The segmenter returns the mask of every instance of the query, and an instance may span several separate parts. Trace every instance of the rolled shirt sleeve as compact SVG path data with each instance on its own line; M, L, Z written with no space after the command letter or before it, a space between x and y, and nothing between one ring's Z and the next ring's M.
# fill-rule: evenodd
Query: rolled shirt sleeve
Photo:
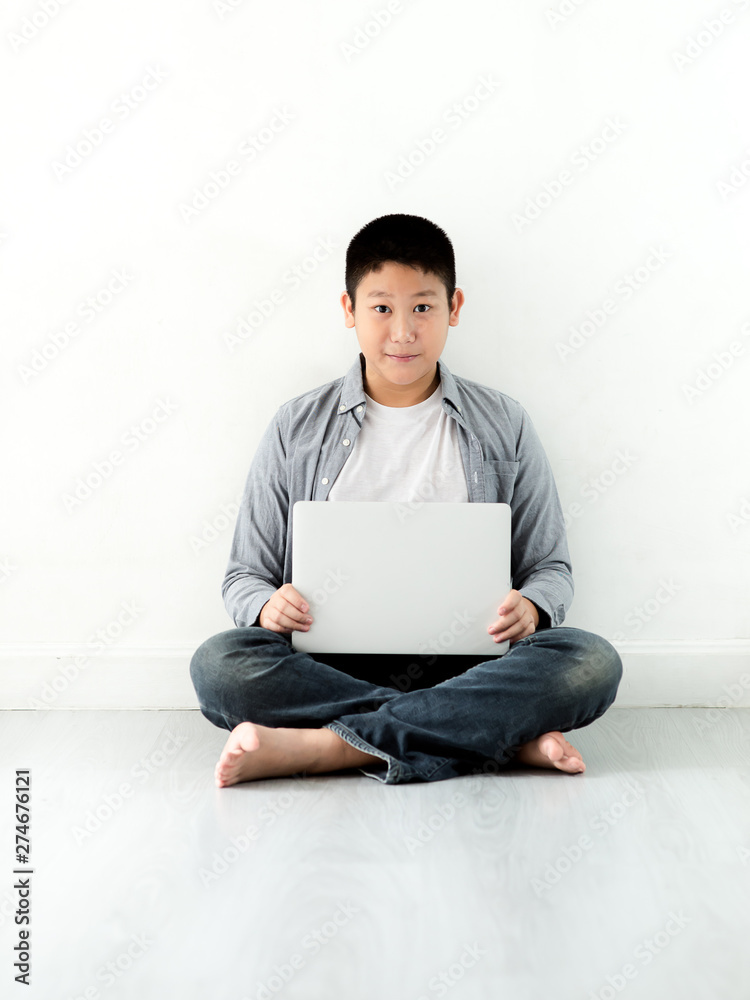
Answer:
M511 571L514 588L548 615L550 626L561 625L572 601L574 590L572 572L562 508L550 464L527 412L521 407L521 423L518 431L516 459L519 465L511 501L512 519L512 542ZM548 625L541 613L539 628Z
M235 527L229 560L222 586L222 595L227 611L237 627L258 625L261 608L283 583L284 564L289 502L286 454L282 432L282 409L279 408L263 434L250 466Z

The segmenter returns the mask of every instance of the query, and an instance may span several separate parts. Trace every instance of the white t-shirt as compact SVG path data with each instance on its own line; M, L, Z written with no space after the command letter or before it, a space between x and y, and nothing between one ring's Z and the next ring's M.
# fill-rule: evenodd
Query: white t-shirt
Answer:
M468 491L455 423L443 410L441 388L439 384L428 399L409 407L394 407L380 404L366 394L365 416L351 454L344 464L328 494L329 501L468 502Z

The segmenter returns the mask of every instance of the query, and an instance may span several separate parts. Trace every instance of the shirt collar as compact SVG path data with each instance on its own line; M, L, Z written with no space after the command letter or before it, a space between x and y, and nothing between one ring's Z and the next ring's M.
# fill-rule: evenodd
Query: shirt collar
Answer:
M365 357L360 351L358 356L344 378L337 407L337 413L344 413L359 405L364 405L366 400L363 377L365 365ZM441 359L437 360L440 376L440 387L442 395L442 400L446 401L460 413L459 398L455 379L445 362Z

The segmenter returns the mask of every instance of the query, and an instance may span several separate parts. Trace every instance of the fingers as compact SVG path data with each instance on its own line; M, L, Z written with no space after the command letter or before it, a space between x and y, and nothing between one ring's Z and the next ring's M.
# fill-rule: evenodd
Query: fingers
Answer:
M519 591L512 589L498 609L499 614L504 615L517 610L523 599Z
M512 644L520 639L525 638L534 633L536 629L533 619L531 619L526 616L518 619L512 623L506 623L505 618L495 626L501 631L494 631L493 636L495 642L499 643L507 640Z
M536 629L536 623L533 605L516 590L512 590L498 609L499 619L487 629L494 637L495 642L509 641L511 644L534 633Z
M274 593L267 603L267 607L262 624L267 628L273 631L288 633L296 630L307 631L312 623L312 618L309 612L309 606L302 596L291 584L285 584Z

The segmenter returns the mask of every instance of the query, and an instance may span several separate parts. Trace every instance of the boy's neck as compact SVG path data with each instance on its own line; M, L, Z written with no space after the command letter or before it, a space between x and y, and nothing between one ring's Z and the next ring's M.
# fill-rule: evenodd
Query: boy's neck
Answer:
M439 365L435 365L434 373L429 373L413 383L402 386L379 379L372 385L366 369L366 361L362 358L363 378L363 385L366 393L379 404L392 407L406 407L415 405L429 398L440 383Z

